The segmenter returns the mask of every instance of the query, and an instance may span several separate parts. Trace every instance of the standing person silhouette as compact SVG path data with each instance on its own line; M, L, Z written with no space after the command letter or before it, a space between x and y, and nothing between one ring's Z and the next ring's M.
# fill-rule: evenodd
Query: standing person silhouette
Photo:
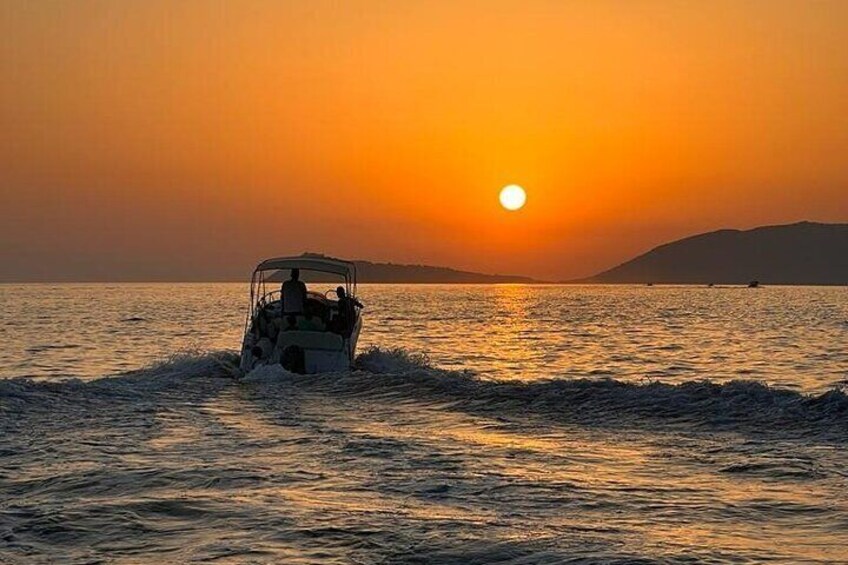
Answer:
M363 305L355 298L347 296L344 287L339 286L336 290L338 301L338 307L339 313L336 327L336 331L344 337L350 337L356 321L356 307L363 308Z
M299 315L303 313L305 307L307 291L306 286L303 282L299 280L299 269L293 268L291 271L291 278L283 283L281 290L282 306L284 315Z

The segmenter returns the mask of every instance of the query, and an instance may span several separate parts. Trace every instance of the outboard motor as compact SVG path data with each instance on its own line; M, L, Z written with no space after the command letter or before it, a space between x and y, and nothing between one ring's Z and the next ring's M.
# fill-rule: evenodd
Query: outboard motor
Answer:
M291 372L301 374L305 373L305 351L300 347L296 345L288 345L282 352L280 362L283 368Z

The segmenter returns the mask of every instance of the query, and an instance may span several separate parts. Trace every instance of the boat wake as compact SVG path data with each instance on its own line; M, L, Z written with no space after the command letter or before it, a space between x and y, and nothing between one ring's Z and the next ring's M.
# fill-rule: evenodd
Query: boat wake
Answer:
M138 371L89 381L10 379L0 381L0 409L5 413L72 402L89 406L98 402L131 401L152 406L168 400L211 395L228 386L267 387L294 387L314 393L389 402L396 399L434 402L458 411L508 418L543 418L551 421L593 426L629 426L658 425L708 431L735 431L798 438L815 436L832 441L848 441L848 398L844 391L835 389L819 395L809 395L752 381L717 383L704 380L673 384L651 381L637 383L606 379L581 379L553 378L542 381L503 381L479 378L471 371L448 371L432 366L425 356L400 349L386 350L374 348L358 355L355 371L302 376L290 373L276 365L261 367L242 377L237 369L238 356L232 352L184 353Z

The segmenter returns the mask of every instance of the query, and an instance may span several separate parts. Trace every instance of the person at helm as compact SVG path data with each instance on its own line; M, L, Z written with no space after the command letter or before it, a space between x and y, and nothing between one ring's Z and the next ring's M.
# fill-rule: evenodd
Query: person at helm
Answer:
M305 283L299 280L299 269L293 268L291 271L290 279L283 283L281 291L283 310L283 315L299 315L303 314L305 308L307 292Z

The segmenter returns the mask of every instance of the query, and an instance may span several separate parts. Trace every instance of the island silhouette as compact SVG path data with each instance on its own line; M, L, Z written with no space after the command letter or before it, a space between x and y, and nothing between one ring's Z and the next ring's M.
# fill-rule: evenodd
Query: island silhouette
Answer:
M727 284L741 284L756 286L760 284L811 285L848 285L848 224L828 224L803 221L794 224L767 226L746 230L725 229L696 235L661 245L633 259L591 277L574 282L604 283Z

